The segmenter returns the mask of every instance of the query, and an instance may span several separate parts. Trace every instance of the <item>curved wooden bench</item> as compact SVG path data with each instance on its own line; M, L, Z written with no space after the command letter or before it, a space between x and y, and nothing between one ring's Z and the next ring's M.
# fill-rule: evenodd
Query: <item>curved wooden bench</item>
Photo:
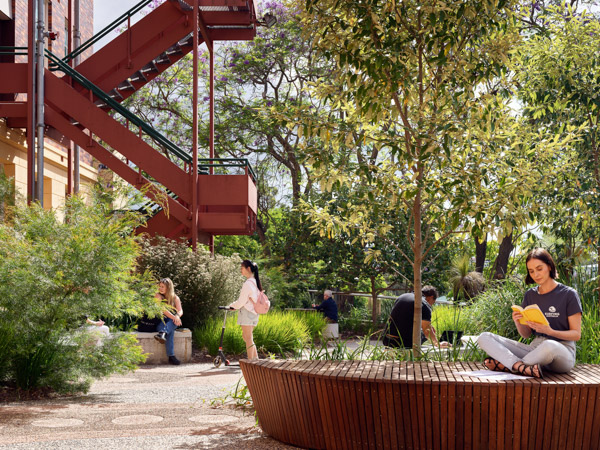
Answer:
M269 435L283 442L305 448L322 449L387 448L394 449L564 449L600 449L600 366L580 365L568 374L549 374L542 380L533 379L504 381L454 375L459 371L482 370L481 363L342 361L241 360L240 364L256 410L260 426Z

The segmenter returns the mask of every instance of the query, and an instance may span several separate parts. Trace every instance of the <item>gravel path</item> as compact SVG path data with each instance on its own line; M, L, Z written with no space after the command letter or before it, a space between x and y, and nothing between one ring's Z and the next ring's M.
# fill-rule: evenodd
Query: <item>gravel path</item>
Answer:
M0 406L0 448L23 449L95 449L99 448L122 449L196 449L208 448L231 449L289 449L293 448L265 436L257 425L253 414L223 403L224 399L242 377L239 367L214 368L210 363L175 366L141 366L136 372L122 376L116 376L94 383L89 393L83 396L49 400L7 403Z

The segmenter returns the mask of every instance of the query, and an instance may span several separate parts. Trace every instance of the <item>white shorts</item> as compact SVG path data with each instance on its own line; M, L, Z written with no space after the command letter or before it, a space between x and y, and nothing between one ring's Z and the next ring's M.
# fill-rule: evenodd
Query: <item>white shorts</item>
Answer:
M255 313L249 311L243 306L238 312L237 324L244 326L255 326L258 324L259 314Z

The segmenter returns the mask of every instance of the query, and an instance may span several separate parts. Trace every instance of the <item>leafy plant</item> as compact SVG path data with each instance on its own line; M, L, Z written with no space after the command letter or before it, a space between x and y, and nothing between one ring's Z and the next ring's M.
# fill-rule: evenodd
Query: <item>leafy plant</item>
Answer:
M483 291L485 287L485 281L482 274L476 271L470 271L470 259L468 255L464 254L453 259L450 270L450 276L449 281L452 291L454 301L458 301L462 299L471 300Z
M521 282L509 279L494 284L493 286L478 297L469 307L463 310L464 315L465 333L470 334L477 335L482 332L487 331L507 337L516 340L520 339L512 318L511 304L520 305L522 302L525 290Z
M361 336L364 335L369 334L372 329L372 324L371 315L366 306L353 306L350 308L348 313L341 314L339 318L339 325L341 330L345 332L351 332Z
M139 261L141 269L151 271L158 279L166 277L171 278L174 282L176 294L180 297L184 313L182 319L183 325L193 329L203 324L208 318L217 314L219 305L227 305L237 298L243 280L240 274L240 267L241 259L236 255L229 257L217 255L213 258L208 250L201 245L194 253L185 242L179 242L162 237L157 237L152 240L146 238L142 242L143 253Z
M14 382L22 389L45 387L60 391L72 392L87 389L92 378L123 370L131 370L143 357L139 346L132 346L130 340L116 336L102 347L89 346L89 337L80 332L87 316L109 319L120 317L124 314L137 315L161 312L154 298L154 282L149 274L136 272L136 262L139 252L137 240L130 232L141 223L139 215L125 211L115 214L111 205L117 196L126 193L102 191L99 186L92 193L88 203L78 196L68 197L63 211L46 211L37 205L15 207L12 224L0 224L0 309L5 317L10 317L10 324L0 323L0 331L7 340L0 344L0 352L8 357L3 360L4 380Z
M309 340L309 329L303 316L288 312L273 311L260 317L258 326L254 330L254 341L259 351L277 354L282 356L302 350ZM205 324L194 330L194 343L199 348L206 348L210 354L215 355L217 351L222 328L223 320L215 317L207 320ZM246 353L245 343L242 338L241 328L237 323L236 314L230 314L227 319L224 340L224 351L229 354L241 355ZM316 319L309 319L313 321L313 326L318 323ZM323 328L326 322L322 320Z

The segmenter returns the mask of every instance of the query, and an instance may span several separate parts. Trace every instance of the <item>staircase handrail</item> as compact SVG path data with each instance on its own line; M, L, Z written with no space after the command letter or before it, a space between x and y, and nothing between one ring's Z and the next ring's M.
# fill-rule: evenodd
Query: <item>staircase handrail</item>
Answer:
M28 47L26 46L0 46L0 55L28 55L28 51L27 53ZM20 52L23 51L24 49L24 52Z
M74 80L87 89L93 92L95 96L103 101L114 110L132 123L137 126L160 145L161 145L188 164L192 164L192 159L191 155L180 148L163 135L111 97L101 89L89 80L47 49L46 50L46 55L50 61L58 65L59 69Z
M153 0L142 0L137 4L123 14L78 47L65 56L62 60L67 63L82 53L119 26L129 18L141 10Z
M52 62L56 63L60 70L70 77L85 88L91 91L97 97L130 122L137 126L160 145L191 166L193 160L192 155L179 147L139 117L130 111L85 77L47 49L45 49L47 58ZM249 175L256 181L256 175L249 162L246 158L198 158L199 168L199 172L203 167L247 167Z
M247 158L198 158L199 166L205 167L235 167L248 168L248 171L254 181L257 179L256 174L254 171Z

